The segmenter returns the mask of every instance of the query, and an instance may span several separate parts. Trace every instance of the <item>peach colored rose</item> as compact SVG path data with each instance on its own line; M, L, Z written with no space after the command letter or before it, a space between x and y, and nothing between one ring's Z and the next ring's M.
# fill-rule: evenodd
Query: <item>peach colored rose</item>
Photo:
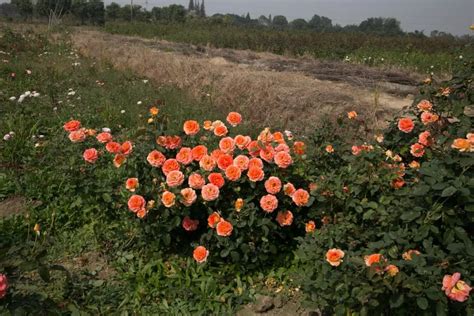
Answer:
M338 267L343 261L342 258L343 258L345 254L342 250L335 248L331 248L333 249L328 250L326 254L326 261L332 266Z
M420 255L421 253L417 250L409 250L407 251L402 254L402 258L405 260L410 261L412 260L412 256L415 255Z
M283 152L290 153L290 149L288 145L284 143L281 143L276 146L274 150L275 150L275 153L283 151Z
M220 137L225 136L227 135L228 131L227 127L223 124L222 124L215 126L214 131L214 133L215 135Z
M257 140L261 142L265 145L273 141L273 135L270 130L269 128L265 128L259 135L257 138Z
M421 120L424 125L425 125L436 122L439 118L440 117L436 114L429 112L423 112L421 115Z
M291 196L294 203L298 206L303 207L301 206L305 206L308 204L310 196L309 194L306 190L302 189L298 189Z
M65 123L63 127L65 131L69 132L73 132L79 130L81 127L81 122L77 120L72 120L66 123Z
M206 130L211 130L213 129L212 122L213 121L207 120L206 119L203 123L203 128Z
M116 154L113 161L114 166L117 168L121 167L126 161L127 160L126 156L121 154Z
M424 147L423 145L419 143L414 143L416 144L411 145L410 149L410 153L415 157L421 157L423 156L425 152Z
M181 139L179 136L159 136L156 140L157 144L161 146L171 150L179 148L181 145L182 140Z
M216 149L212 151L210 155L217 161L221 156L225 154L222 150L218 149Z
M194 173L190 175L188 179L188 184L191 188L196 189L201 189L205 184L205 180L201 175L197 173Z
M186 188L181 190L181 200L182 204L188 207L190 206L196 201L197 197L195 190L194 190L191 188Z
M193 157L191 148L186 147L182 147L179 151L176 156L176 160L180 163L184 165L188 165L189 164L193 161Z
M433 106L431 102L427 100L422 100L417 104L417 108L421 111L431 111Z
M116 154L121 152L121 145L119 143L115 142L108 142L106 145L106 150L110 153Z
M463 302L467 300L472 289L470 286L460 279L461 275L458 271L452 275L445 275L443 279L443 284L442 289L449 298L454 301Z
M199 131L199 124L197 121L193 120L189 120L185 122L183 126L183 129L186 135L196 135Z
M89 163L94 163L97 161L98 157L98 151L94 148L89 148L84 151L83 156L84 160Z
M279 211L276 218L277 221L281 227L285 226L289 226L292 224L293 220L293 215L291 211L287 210L288 211Z
M413 161L409 163L410 168L415 169L419 169L421 165L420 164L420 163L416 161Z
M166 207L169 208L175 205L175 199L176 197L174 193L168 191L164 191L162 195L161 200L162 204Z
M274 160L278 167L282 168L286 168L291 165L293 161L292 160L291 155L286 152L282 151L279 152L274 155Z
M252 157L255 157L259 155L261 149L257 141L253 140L255 141L250 141L247 146L247 149L249 153Z
M334 149L332 145L328 145L325 147L325 151L328 153L334 153Z
M294 194L296 190L293 184L292 183L288 183L283 186L283 190L285 194L286 195L290 197Z
M474 145L474 133L469 133L466 135L466 139L470 142L473 147Z
M263 210L268 213L272 213L278 206L278 200L274 195L268 194L267 194L260 199L260 205Z
M202 263L206 262L209 255L209 251L203 246L199 246L195 248L193 252L193 256L194 260L198 263Z
M222 154L217 160L217 164L219 169L224 170L228 169L226 168L233 164L233 158L231 155L227 154Z
M272 162L275 154L275 151L271 145L267 145L265 148L260 150L259 154L260 158L261 158L267 162L270 163Z
M370 267L374 264L380 263L385 260L382 254L376 253L377 254L373 254L365 256L364 255L364 259L366 266Z
M264 178L264 173L263 169L256 167L250 167L247 172L247 175L250 181L255 182L262 181Z
M273 139L276 143L280 144L284 144L285 142L283 133L279 132L274 132L273 135Z
M168 173L166 177L166 182L169 187L176 187L181 185L184 181L184 176L182 172L178 170L173 170Z
M429 131L425 131L419 134L418 142L424 146L428 147L432 145L433 145L433 140Z
M263 161L259 158L258 158L255 157L250 159L248 164L248 168L256 167L257 168L263 169Z
M241 170L238 166L232 165L230 165L230 166L226 168L225 173L227 179L231 181L236 181L240 179L241 175Z
M151 107L149 110L150 115L153 116L157 116L159 112L159 109L156 107Z
M179 162L175 159L169 159L165 160L162 166L162 171L165 176L166 176L172 171L176 171L180 170L180 166Z
M82 142L86 139L86 134L84 130L82 129L80 129L76 131L72 131L69 135L68 138L69 138L71 142L75 143Z
M271 194L276 194L281 191L282 185L281 181L278 177L272 176L266 180L264 185L267 192Z
M221 221L221 217L220 216L217 212L213 212L208 218L208 226L211 228L215 228L218 222L219 223Z
M351 147L352 154L356 156L357 156L362 152L362 148L359 146L355 146L355 145Z
M121 146L121 153L125 155L129 155L132 151L133 150L133 146L131 142L129 141L125 141Z
M247 170L249 166L249 161L250 161L248 157L244 155L240 155L236 157L235 157L233 161L233 164L241 169L241 171Z
M355 119L358 115L356 111L351 111L347 113L348 118L351 119Z
M305 143L300 141L296 141L293 146L293 151L298 155L304 155L305 153L306 148L305 147Z
M199 162L200 167L204 170L207 171L211 171L215 168L216 164L216 160L210 156L205 154Z
M219 188L215 185L211 183L204 185L201 190L201 194L203 199L206 201L212 201L216 200L219 196Z
M316 227L315 222L311 220L309 221L305 224L305 230L307 233L311 233L315 231Z
M161 167L166 160L166 157L160 152L156 150L154 150L148 154L147 159L148 162L151 166L156 167Z
M461 152L467 152L472 151L471 149L473 146L469 140L467 139L466 139L459 138L454 140L452 146L451 144L451 148L459 150Z
M244 200L242 198L238 198L235 202L234 204L236 212L240 212L244 205Z
M391 185L394 189L398 189L402 188L405 184L405 182L403 178L399 177L400 178L397 178L393 180L392 179Z
M235 136L234 140L237 147L242 150L250 143L251 139L249 136L248 136L239 135Z
M226 119L229 124L234 127L240 124L242 120L242 118L240 114L236 112L230 112L227 117Z
M414 123L412 119L404 117L404 118L399 119L398 124L398 129L403 132L406 133L410 133L414 128Z
M398 267L392 264L388 265L385 269L385 271L392 277L396 276L399 272L399 271Z
M146 202L144 198L140 195L133 195L129 198L128 202L128 206L129 210L135 213L142 209L144 209L146 205Z
M107 132L102 132L97 135L96 138L100 143L106 143L111 142L113 138L111 134Z
M195 161L200 161L206 154L207 156L208 151L207 147L203 145L196 145L192 150L192 156Z
M233 138L229 137L223 137L219 142L219 147L224 153L228 153L228 154L233 152L235 148L235 142Z
M6 275L2 274L0 274L0 299L1 299L6 296L8 287L9 287L8 283L8 279L7 279Z
M227 237L231 235L233 230L233 225L229 222L224 220L224 219L220 219L222 220L218 223L217 222L216 231L218 236Z
M199 220L193 220L187 216L185 216L182 221L182 225L183 229L189 232L191 232L197 230L199 224Z
M138 178L128 178L126 181L126 189L130 191L131 192L135 192L136 188L138 188L139 184Z
M208 177L209 182L213 184L219 188L219 189L223 187L225 183L225 180L221 173L210 173Z
M142 219L146 216L148 212L146 208L144 208L140 209L140 210L136 212L137 217L141 219Z

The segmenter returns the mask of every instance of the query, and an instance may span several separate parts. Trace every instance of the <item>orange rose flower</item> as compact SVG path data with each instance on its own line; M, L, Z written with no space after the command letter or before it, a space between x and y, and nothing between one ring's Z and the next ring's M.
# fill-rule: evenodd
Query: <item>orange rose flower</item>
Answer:
M82 142L86 139L86 134L84 130L83 129L79 129L79 130L71 132L68 137L69 138L71 142L75 143Z
M230 165L230 166L226 168L225 173L227 179L231 181L236 181L240 179L241 175L241 170L238 166L232 165Z
M418 142L424 146L428 147L432 145L433 144L433 140L429 131L425 131L419 134Z
M166 207L169 208L175 205L175 200L176 196L172 192L166 191L164 192L163 193L161 199L162 204Z
M216 164L216 160L210 156L205 154L199 162L200 167L204 170L207 171L211 171L215 168Z
M268 194L267 194L260 199L260 205L263 210L268 213L272 213L278 206L278 200L274 195Z
M179 151L176 156L176 160L180 163L184 165L188 165L189 164L193 161L193 157L191 148L186 147L182 147Z
M332 145L327 145L325 149L326 152L329 153L334 153L334 149Z
M175 159L168 159L163 163L162 167L162 171L166 177L171 171L178 171L180 168L179 162Z
M401 118L398 122L398 129L401 131L405 133L410 133L414 128L414 123L412 119L404 117L405 118Z
M189 120L185 122L183 126L183 129L186 135L196 135L199 131L200 127L198 122L194 120Z
M283 151L287 153L291 152L290 151L290 149L287 144L283 143L279 144L275 147L275 152L278 152Z
M220 157L225 154L222 150L218 149L216 149L212 151L210 155L211 155L211 157L215 159L217 161L219 157Z
M250 159L248 164L248 168L256 167L257 168L263 169L263 161L259 158L255 158L255 157Z
M284 144L285 142L283 133L279 132L274 132L273 135L273 140L279 144Z
M156 150L154 150L148 154L147 159L148 162L151 166L156 167L161 167L166 160L166 157L160 152Z
M213 129L212 122L213 121L207 120L203 122L203 127L205 130L209 130Z
M399 272L399 271L398 267L392 264L388 265L385 269L385 271L392 277L396 276Z
M221 221L221 217L220 216L217 212L213 212L208 218L208 225L209 227L214 229L219 222Z
M266 180L264 185L267 192L271 194L276 194L281 191L282 185L281 180L277 177L271 176Z
M219 189L223 187L225 183L225 181L222 175L223 174L217 173L210 173L208 177L209 182L213 184L219 188Z
M300 155L304 155L305 153L305 143L300 141L296 141L293 146L293 151L294 149L295 154Z
M392 179L391 185L394 189L398 189L402 188L405 184L405 182L403 178L399 177L400 178L397 178L393 180Z
M235 148L235 142L233 138L229 137L223 137L219 142L219 148L225 153L232 153Z
M125 141L121 146L121 153L125 155L129 155L132 151L133 147L132 143L129 141Z
M128 178L126 181L126 189L132 192L135 192L136 188L138 188L139 184L138 178Z
M262 181L264 178L264 172L261 168L255 167L250 167L248 170L247 175L250 181L255 182Z
M417 108L421 111L431 111L433 106L431 102L427 100L422 100L417 104Z
M467 152L471 151L472 146L471 142L467 139L458 138L457 140L456 138L451 146L451 148L459 150L461 152Z
M183 229L189 232L197 230L199 224L199 220L192 220L189 216L185 216L182 221L182 225Z
M231 155L227 154L222 154L217 160L217 164L219 169L224 170L228 169L226 168L233 164L233 158Z
M81 127L81 122L77 120L72 120L66 123L65 123L63 127L65 131L69 132L73 132L79 130Z
M94 148L89 148L84 151L83 156L84 160L89 163L94 163L97 161L98 157L98 151Z
M277 221L281 227L285 226L289 226L292 224L293 220L293 215L291 211L287 210L288 211L279 211L276 218Z
M249 136L248 136L239 135L235 136L234 140L237 147L242 150L250 143L251 139Z
M102 132L97 135L96 138L100 143L108 143L108 142L112 141L113 138L111 134L106 132Z
M351 111L347 113L348 118L351 119L355 119L358 115L356 111Z
M121 145L119 143L115 142L108 142L106 145L106 150L111 153L116 154L121 152Z
M151 107L149 110L150 115L155 116L157 116L159 113L159 109L156 107Z
M345 254L342 250L335 248L328 250L326 254L326 261L332 266L338 267L343 261L342 258L343 258Z
M205 184L205 180L201 175L197 173L194 173L190 175L188 179L188 184L191 188L196 189L201 189Z
M308 204L310 196L309 194L306 190L302 189L298 189L291 196L294 203L298 206L303 207L301 206L305 206Z
M217 222L216 231L218 236L226 237L230 236L233 230L233 225L229 222L224 220L224 219L220 219L222 220L218 223Z
M414 143L416 144L411 145L410 149L410 153L415 157L421 157L423 156L425 152L424 147L423 145L419 143Z
M316 227L315 222L311 220L309 221L305 224L305 230L307 233L311 233L315 231Z
M227 117L226 119L229 124L234 127L240 124L242 120L242 118L240 114L236 112L230 112Z
M423 112L421 115L421 120L424 125L425 125L436 122L439 118L440 117L436 114L429 112Z
M268 127L261 132L257 138L257 140L265 144L267 144L273 141L273 135Z
M269 163L271 163L272 162L274 157L275 151L271 145L269 145L265 147L266 148L260 150L259 154L261 158Z
M146 202L144 198L140 195L133 195L129 198L128 202L128 206L129 210L135 213L142 209L144 209L146 205Z
M238 198L235 202L235 208L237 212L240 212L244 205L244 200L242 198Z
M199 146L195 146L192 150L192 156L195 161L200 161L206 154L207 156L208 151L207 147L203 145L197 145Z
M219 188L215 185L211 183L204 185L201 190L201 193L203 200L208 201L212 201L216 200L219 196Z
M378 254L373 254L365 256L364 259L366 266L370 267L374 264L379 263L384 260L384 258L382 254L376 253Z
M293 184L292 183L288 183L283 186L283 190L285 194L286 195L290 197L294 194L296 190Z
M240 155L236 157L235 157L232 164L240 168L241 171L247 170L249 166L249 161L250 161L248 157L244 155Z
M215 126L214 130L214 134L219 137L226 136L228 132L228 131L227 127L223 124L222 124Z
M113 161L114 166L117 168L121 167L122 164L127 160L126 156L121 154L116 154Z
M184 176L182 172L178 170L175 170L171 171L167 174L166 179L167 185L170 187L176 187L181 185L184 181Z
M415 169L419 169L420 167L420 163L416 161L413 161L409 163L410 168Z
M258 141L250 141L247 146L247 149L249 153L252 157L255 157L260 154L260 151L261 149L258 143Z
M196 191L190 188L186 188L181 190L181 202L182 202L184 206L190 206L195 202L197 198Z
M209 254L209 252L206 248L202 246L199 246L195 248L193 252L193 256L194 260L198 263L202 263L206 262Z
M402 254L402 258L405 260L410 261L412 260L412 255L420 255L421 253L417 250L410 250L406 251L406 252Z
M447 297L454 301L463 302L467 300L469 296L469 294L472 289L470 286L460 279L462 275L457 272L452 275L445 275L443 279L443 284L442 289L445 293Z
M293 161L292 160L291 156L287 152L281 151L277 153L276 153L274 157L274 160L278 167L282 168L286 168L291 165Z
M136 214L138 218L142 219L146 216L148 212L146 208L143 208L136 212Z

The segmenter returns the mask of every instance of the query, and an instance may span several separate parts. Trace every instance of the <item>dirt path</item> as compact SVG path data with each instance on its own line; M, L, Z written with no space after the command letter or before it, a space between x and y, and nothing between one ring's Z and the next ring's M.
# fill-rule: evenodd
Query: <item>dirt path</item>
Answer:
M90 57L107 60L120 69L130 69L139 75L149 78L159 85L173 84L188 91L197 98L211 97L217 112L225 113L231 110L243 111L252 124L259 126L275 126L305 133L310 132L322 117L350 110L355 110L365 115L367 121L380 126L385 118L411 103L417 80L416 76L401 72L385 70L340 62L321 61L310 58L295 59L268 53L262 53L225 49L218 49L133 37L109 34L90 30L78 29L72 36L74 46L83 54Z

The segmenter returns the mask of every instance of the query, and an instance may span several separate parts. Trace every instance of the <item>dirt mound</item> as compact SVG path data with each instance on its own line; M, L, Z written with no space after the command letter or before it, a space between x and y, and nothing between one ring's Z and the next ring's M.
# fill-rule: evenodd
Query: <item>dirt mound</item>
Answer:
M216 112L224 114L231 110L242 111L250 122L256 126L273 126L303 133L311 132L319 120L326 115L351 110L355 110L366 116L367 121L376 126L381 126L387 116L411 103L411 85L404 91L396 88L395 84L408 83L413 84L415 79L404 75L345 63L325 62L312 59L293 59L266 53L205 48L194 48L190 45L171 43L83 30L79 29L72 37L75 47L86 56L107 60L119 69L130 69L138 74L149 78L159 85L175 85L188 91L197 98L208 96L212 98ZM321 77L332 80L320 80Z

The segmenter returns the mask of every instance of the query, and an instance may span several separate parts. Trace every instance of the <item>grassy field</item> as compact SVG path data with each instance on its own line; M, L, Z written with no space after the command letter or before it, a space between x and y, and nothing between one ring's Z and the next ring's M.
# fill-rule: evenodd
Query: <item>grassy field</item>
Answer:
M466 57L474 54L474 47L471 39L456 39L447 37L435 38L399 37L380 36L357 33L318 33L307 31L282 31L225 25L214 25L210 22L192 22L172 24L159 24L108 22L105 27L106 31L117 34L136 35L151 38L155 38L203 46L209 45L213 47L223 48L244 49L261 52L268 52L293 56L309 56L332 60L339 60L389 68L393 67L406 68L422 73L434 72L439 73L451 72L456 59L460 56Z

